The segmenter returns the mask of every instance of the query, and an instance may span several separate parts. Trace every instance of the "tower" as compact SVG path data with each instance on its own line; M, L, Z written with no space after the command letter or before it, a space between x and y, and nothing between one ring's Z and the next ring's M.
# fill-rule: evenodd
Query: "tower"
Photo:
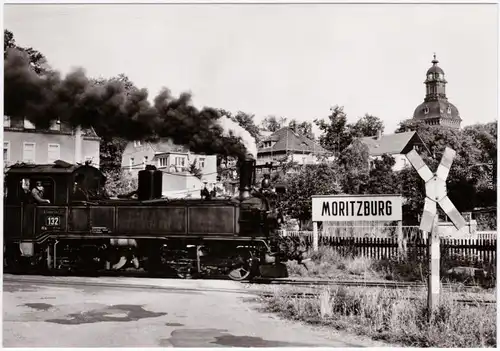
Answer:
M426 95L423 103L416 108L413 115L413 120L422 120L428 125L449 127L459 129L461 121L460 115L458 109L451 103L448 100L445 89L447 83L444 72L438 65L439 62L434 54L432 62L433 65L427 70L425 83L426 87Z

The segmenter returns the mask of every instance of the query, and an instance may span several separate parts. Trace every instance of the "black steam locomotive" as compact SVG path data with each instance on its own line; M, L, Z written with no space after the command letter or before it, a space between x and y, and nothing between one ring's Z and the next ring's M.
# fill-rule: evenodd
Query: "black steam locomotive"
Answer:
M264 179L260 189L254 188L256 173L255 161L251 159L239 160L240 179L239 198L187 199L168 199L162 197L162 172L153 166L139 172L137 199L112 199L106 196L104 189L105 177L98 169L89 165L74 165L59 161L50 165L35 165L21 164L12 166L5 175L4 217L4 268L6 272L95 272L142 269L153 274L172 273L182 278L224 274L236 281L258 276L283 277L287 275L285 267L280 261L275 242L279 221L275 203L280 189L271 189L268 177ZM30 194L34 185L42 183L44 190L44 195L51 203L37 203Z

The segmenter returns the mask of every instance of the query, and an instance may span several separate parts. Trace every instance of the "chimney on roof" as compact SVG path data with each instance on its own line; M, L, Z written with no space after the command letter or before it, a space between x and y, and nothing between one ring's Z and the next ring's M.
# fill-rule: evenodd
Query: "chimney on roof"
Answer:
M378 130L377 133L376 140L380 140L382 137L382 130Z

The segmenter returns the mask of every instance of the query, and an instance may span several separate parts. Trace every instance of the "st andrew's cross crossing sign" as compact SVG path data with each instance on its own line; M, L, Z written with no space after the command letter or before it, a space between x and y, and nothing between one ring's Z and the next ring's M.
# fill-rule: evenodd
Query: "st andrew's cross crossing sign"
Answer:
M462 229L466 225L466 221L455 207L447 195L446 181L454 158L456 153L453 149L446 147L440 163L436 172L432 173L428 166L424 162L420 155L414 150L410 151L406 156L409 161L416 170L425 183L426 195L423 213L420 225L420 229L427 232L431 232L434 218L437 214L437 203L442 208L458 230Z

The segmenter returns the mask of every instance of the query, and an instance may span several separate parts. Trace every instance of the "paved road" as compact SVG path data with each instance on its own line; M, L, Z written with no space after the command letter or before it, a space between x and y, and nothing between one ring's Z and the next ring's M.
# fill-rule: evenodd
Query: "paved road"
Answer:
M273 315L259 311L259 305L251 301L252 296L246 292L241 284L229 281L166 280L122 278L40 278L26 277L26 279L38 279L36 283L32 281L9 281L17 277L7 276L3 286L3 346L8 347L278 347L306 347L310 346L341 347L388 346L368 339L325 329L320 329L294 322L284 321ZM103 283L128 285L124 287L98 286ZM44 283L43 279L66 284L56 285Z

